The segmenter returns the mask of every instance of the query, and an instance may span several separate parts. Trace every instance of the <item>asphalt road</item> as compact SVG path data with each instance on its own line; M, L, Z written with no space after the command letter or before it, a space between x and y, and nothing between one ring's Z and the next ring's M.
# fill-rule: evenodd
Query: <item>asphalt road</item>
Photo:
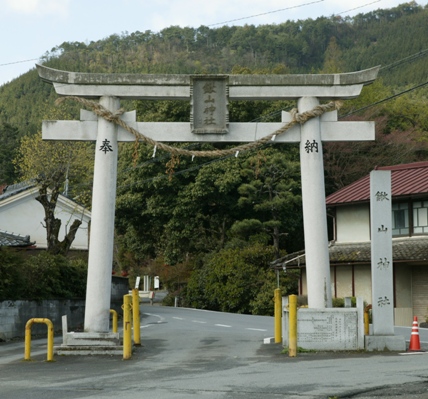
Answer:
M90 399L129 399L134 398L169 399L199 398L262 399L287 398L295 399L324 398L428 398L428 358L426 354L371 353L299 353L296 358L289 358L278 344L263 344L264 338L273 336L273 318L143 305L142 310L141 347L135 348L132 359L125 361L119 356L114 357L102 356L55 356L55 362L46 362L46 340L33 340L31 362L23 362L24 342L0 343L0 399ZM421 341L425 344L422 330Z

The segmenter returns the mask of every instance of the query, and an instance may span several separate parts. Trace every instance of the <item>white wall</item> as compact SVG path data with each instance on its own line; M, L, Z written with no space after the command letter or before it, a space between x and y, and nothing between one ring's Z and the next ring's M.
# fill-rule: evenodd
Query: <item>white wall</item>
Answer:
M23 236L30 235L30 241L36 241L37 248L46 248L47 244L44 217L44 210L42 206L35 198L38 193L37 189L30 189L2 200L0 204L0 229L12 233L19 234ZM66 198L61 196L57 204L55 216L62 221L59 239L63 239L67 230L75 219L81 219L82 215L83 209L76 204ZM83 216L82 223L77 232L76 237L70 248L88 250L88 233L89 213L87 210Z
M344 207L336 207L336 227L337 225L336 238L336 242L359 242L370 241L370 221L369 204L363 204L359 205L352 205Z

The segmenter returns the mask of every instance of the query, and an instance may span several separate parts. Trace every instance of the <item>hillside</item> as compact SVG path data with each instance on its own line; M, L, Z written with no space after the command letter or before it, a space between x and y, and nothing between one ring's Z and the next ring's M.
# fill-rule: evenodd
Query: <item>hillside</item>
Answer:
M428 10L411 1L392 9L379 10L349 18L333 17L322 17L315 20L287 21L281 24L260 26L246 25L242 27L228 26L213 29L203 26L195 28L168 27L157 33L151 31L116 34L99 41L89 43L65 42L45 54L41 60L46 66L69 71L119 73L231 73L238 69L259 72L294 73L345 72L363 69L378 65L383 65L380 76L387 86L396 88L415 85L427 81L428 59ZM0 124L7 123L17 129L19 135L33 133L39 130L43 114L56 97L51 86L40 81L34 69L0 88Z

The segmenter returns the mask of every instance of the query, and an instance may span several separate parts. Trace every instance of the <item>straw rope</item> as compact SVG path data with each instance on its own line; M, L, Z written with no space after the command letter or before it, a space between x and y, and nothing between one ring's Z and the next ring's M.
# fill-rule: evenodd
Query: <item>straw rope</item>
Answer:
M68 96L56 99L56 105L66 100L73 100L92 110L97 115L105 119L122 127L134 136L136 140L135 145L137 146L140 140L145 142L161 150L168 152L173 156L185 155L186 156L215 157L234 154L242 151L246 151L254 149L273 140L275 137L283 134L292 127L297 124L303 125L305 122L313 118L318 117L327 112L340 108L342 103L338 101L334 101L314 107L312 110L300 113L295 109L291 110L292 120L270 134L260 139L253 142L233 147L234 148L220 150L200 151L188 150L171 146L154 140L133 128L123 121L120 117L125 111L120 109L114 113L108 110L99 103L95 101L89 100L76 96Z

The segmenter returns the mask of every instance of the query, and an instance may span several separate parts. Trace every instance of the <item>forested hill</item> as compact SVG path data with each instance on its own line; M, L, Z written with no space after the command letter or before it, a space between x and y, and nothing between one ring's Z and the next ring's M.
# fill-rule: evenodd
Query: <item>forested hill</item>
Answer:
M428 62L428 8L411 1L391 9L382 9L350 18L337 16L286 22L275 25L265 25L225 26L217 28L202 26L196 28L172 26L156 33L144 30L131 33L114 34L102 40L88 43L76 42L65 42L47 52L40 60L47 66L68 71L119 73L234 73L251 72L298 73L345 72L359 70L378 65L384 66L380 74L387 86L400 87L417 84L427 80ZM0 123L7 123L18 130L19 135L35 132L40 129L40 122L47 105L56 97L51 86L44 83L39 79L36 72L32 70L0 88Z
M210 160L201 157L173 156L146 144L120 146L115 227L115 269L130 272L131 276L160 275L173 296L185 298L184 306L245 313L269 314L272 309L272 292L277 286L277 278L268 263L286 252L290 253L303 249L302 197L298 146L270 142L254 151L240 151L238 156L226 156ZM365 86L358 98L345 102L338 115L341 120L368 120L376 122L376 140L368 142L332 142L323 144L326 191L329 194L368 173L376 166L428 160L428 9L411 2L391 9L378 10L350 18L339 16L285 22L277 25L184 28L176 26L166 28L159 32L144 31L116 34L96 42L65 42L48 51L39 61L49 67L67 71L109 73L173 74L223 73L227 74L276 73L282 74L351 72L381 65L378 79L371 85ZM89 204L92 186L93 144L42 141L40 134L42 119L78 119L78 106L70 101L55 107L56 94L53 87L43 82L34 69L0 88L0 182L9 184L38 176L59 189L63 182L69 196ZM190 105L184 101L137 101L123 103L124 108L137 110L138 121L189 121ZM295 107L295 102L235 101L229 107L231 122L280 121L281 111ZM281 275L281 285L288 284L286 292L295 294L296 280L288 273ZM224 149L225 143L213 144L192 144L192 150Z

